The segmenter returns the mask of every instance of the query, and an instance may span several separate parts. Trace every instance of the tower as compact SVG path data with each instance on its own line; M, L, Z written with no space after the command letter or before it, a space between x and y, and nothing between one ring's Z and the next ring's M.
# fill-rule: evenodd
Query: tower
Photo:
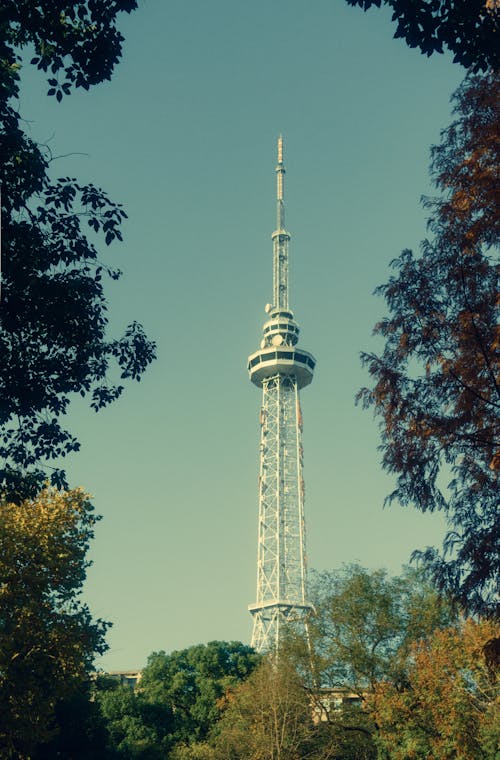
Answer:
M256 603L248 606L254 620L252 644L259 652L278 646L283 628L287 624L303 625L307 614L312 607L307 598L305 543L302 425L299 390L312 382L315 360L311 354L297 347L299 328L289 307L288 278L288 246L291 235L285 230L283 139L278 138L277 188L277 226L272 235L273 247L273 303L266 306L267 320L264 324L261 348L247 358L250 380L262 390L259 484L257 583Z

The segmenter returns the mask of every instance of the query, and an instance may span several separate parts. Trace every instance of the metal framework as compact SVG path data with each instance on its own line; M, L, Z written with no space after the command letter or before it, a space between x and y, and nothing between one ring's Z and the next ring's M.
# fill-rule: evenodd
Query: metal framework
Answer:
M304 626L312 606L307 600L302 429L299 389L312 382L315 360L308 352L297 348L299 328L288 305L288 243L291 238L284 225L284 184L283 141L281 136L278 141L277 190L277 228L273 235L273 305L266 305L268 319L264 325L261 348L248 358L248 367L251 381L262 389L259 489L259 512L256 602L248 607L254 619L252 645L258 652L276 649L279 645L283 628L290 625Z

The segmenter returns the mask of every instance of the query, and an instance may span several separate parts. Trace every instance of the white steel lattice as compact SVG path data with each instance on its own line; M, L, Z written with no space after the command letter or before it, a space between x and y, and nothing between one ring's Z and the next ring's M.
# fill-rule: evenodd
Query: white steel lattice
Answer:
M298 383L294 376L279 374L264 380L261 414L260 470L259 479L259 523L257 581L257 598L254 613L254 628L252 644L258 651L279 644L280 623L301 620L309 606L306 600L306 579L305 546L303 455L301 439L301 416Z

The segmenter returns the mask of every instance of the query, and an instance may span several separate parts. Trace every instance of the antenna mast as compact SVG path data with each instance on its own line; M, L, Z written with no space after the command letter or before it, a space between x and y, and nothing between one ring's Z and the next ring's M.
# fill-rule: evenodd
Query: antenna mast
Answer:
M276 308L289 309L288 284L288 243L290 239L290 235L285 228L284 183L285 168L283 160L283 137L280 135L278 139L278 162L276 167L277 185L277 226L276 231L272 234L273 244L273 304Z

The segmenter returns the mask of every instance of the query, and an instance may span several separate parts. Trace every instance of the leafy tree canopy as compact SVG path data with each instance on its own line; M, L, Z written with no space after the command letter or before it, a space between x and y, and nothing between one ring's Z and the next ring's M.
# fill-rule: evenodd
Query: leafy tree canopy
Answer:
M68 176L53 181L49 175L51 154L24 133L16 99L19 91L20 52L31 44L37 53L31 62L49 74L49 93L59 100L74 87L87 88L109 78L121 54L122 37L115 27L118 13L136 8L136 0L96 0L70 3L56 0L38 2L6 0L0 9L0 181L2 189L2 284L0 350L0 488L12 500L35 494L45 479L44 464L78 449L80 444L60 423L74 394L90 395L91 405L96 411L117 398L123 390L122 379L139 379L156 352L139 324L133 321L118 340L106 337L108 319L103 287L103 274L117 280L121 273L98 260L97 235L103 235L106 245L122 238L120 226L126 214L122 207L109 199L105 192L91 184L83 185ZM64 471L52 468L51 483L60 486L66 484Z
M431 213L428 226L433 237L424 241L419 258L407 249L392 263L397 273L375 292L384 296L391 314L376 325L375 332L385 340L384 353L361 355L375 384L361 391L358 397L380 417L384 469L397 475L397 487L388 498L424 511L442 510L449 525L442 553L432 547L420 554L439 587L453 596L467 612L491 616L498 614L497 586L500 575L500 536L498 525L500 450L500 270L498 254L500 216L497 196L500 149L500 120L499 75L492 73L484 76L468 76L454 96L456 120L442 133L442 143L432 149L432 177L442 197L424 200Z
M291 661L281 657L276 661L267 657L244 683L235 689L219 725L212 743L218 760L278 760L282 758L289 760L324 760L341 756L334 753L334 742L322 725L314 723L311 702L299 676Z
M213 725L219 718L224 696L227 690L246 678L253 670L260 658L251 648L239 642L224 642L214 641L167 654L163 651L151 653L141 678L141 691L150 702L167 706L171 709L174 715L173 737L176 743L192 743L204 739Z
M427 57L435 53L443 53L444 48L448 48L454 55L454 61L475 72L499 68L499 52L498 37L500 29L498 10L498 3L494 0L346 0L349 5L358 6L366 10L373 6L387 5L392 11L392 19L397 25L394 37L404 39L410 47L418 47Z
M397 685L405 682L411 644L427 636L435 630L449 625L456 618L452 608L423 577L418 570L407 568L400 576L390 577L385 569L370 571L357 564L344 566L340 571L327 571L313 575L310 594L316 609L316 615L310 620L310 638L313 655L313 685L334 688L345 688L362 696L383 678Z
M56 729L55 712L59 703L80 691L87 680L95 654L102 654L108 648L103 638L108 624L101 620L93 621L88 607L78 600L89 564L86 555L97 518L87 496L79 489L64 493L45 488L35 500L15 504L0 500L0 716L0 756L5 757L29 757L39 743L49 740Z
M417 759L453 760L458 757L497 760L500 737L500 700L493 673L484 655L489 642L500 639L500 629L489 621L478 622L468 620L459 627L437 631L428 639L413 645L412 659L408 674L408 683L404 689L397 689L388 682L378 683L370 699L379 729L377 742L384 755L395 760Z
M95 697L105 724L107 735L106 757L127 760L134 758L145 760L164 760L172 745L173 713L168 705L150 701L141 689L134 691L127 686L116 685L115 687L96 691Z
M122 12L130 13L137 8L137 0L78 0L71 2L67 0L42 0L35 4L29 0L3 0L0 18L2 29L1 56L5 56L4 65L20 60L14 51L30 44L34 47L36 55L32 62L38 69L58 77L60 81L48 82L55 91L48 94L56 96L58 100L70 92L71 86L87 88L110 78L114 67L121 57L123 37L116 27L117 15Z
M310 703L330 738L333 758L364 758L374 760L378 756L375 740L378 729L369 695L380 681L391 683L397 690L407 683L413 643L431 635L434 630L448 626L457 618L452 608L417 570L407 568L399 577L390 577L386 570L369 571L356 563L337 570L313 574L309 594L317 612L309 621L308 638L292 636L285 642L284 653L295 664Z

